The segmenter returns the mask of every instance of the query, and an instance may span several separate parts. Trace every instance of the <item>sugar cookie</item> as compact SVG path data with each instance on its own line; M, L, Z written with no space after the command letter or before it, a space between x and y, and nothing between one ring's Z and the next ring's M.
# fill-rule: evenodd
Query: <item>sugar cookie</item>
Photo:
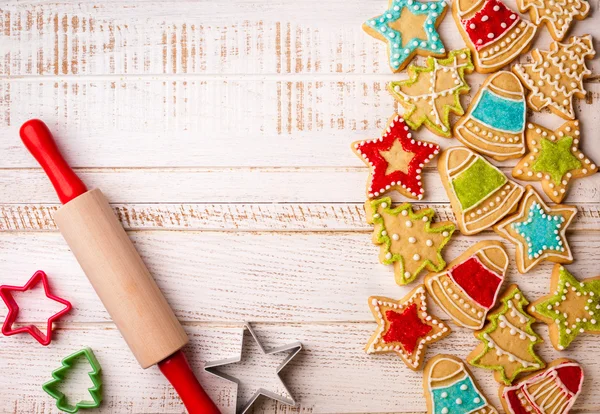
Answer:
M570 263L574 260L566 238L566 231L577 211L575 206L558 204L550 207L546 205L540 196L531 186L527 186L526 191L515 214L508 217L496 225L494 229L498 234L516 245L516 263L519 273L526 273L543 260L558 263Z
M532 303L528 309L531 315L549 325L550 341L556 350L565 350L577 336L582 333L600 334L600 276L590 278L579 281L566 269L561 264L556 264L553 269L550 288L550 294L539 299Z
M402 117L395 115L390 120L381 138L371 140L354 142L352 146L353 151L370 167L370 174L367 185L367 198L377 197L391 190L395 190L407 197L422 200L424 193L421 174L423 167L439 152L440 146L434 143L418 140L412 136Z
M403 70L416 55L444 57L446 53L444 46L436 29L444 17L447 9L447 4L442 0L427 2L423 2L416 0L390 0L388 9L382 14L366 21L362 27L365 32L374 37L387 43L389 65L392 71L397 72Z
M456 324L472 329L480 329L484 324L487 312L494 307L509 264L509 259L502 244L497 241L487 240L476 243L449 264L443 272L427 275L424 280L426 288L435 301L452 319Z
M466 49L451 51L447 59L428 58L426 67L411 65L408 69L409 79L401 81L393 81L388 84L388 89L394 98L405 110L403 117L410 128L415 130L424 124L429 130L438 135L450 138L452 134L450 125L449 114L454 113L461 116L464 112L460 102L460 95L468 92L470 88L465 80L464 75L473 71L470 51Z
M426 291L423 285L419 285L403 298L399 300L378 296L370 296L369 301L369 306L378 324L378 328L367 343L365 350L368 354L396 352L409 368L416 371L421 368L426 351L426 345L436 342L450 334L450 328L443 322L438 320L428 313Z
M424 386L428 414L497 414L497 410L489 403L475 381L471 373L462 360L452 355L439 354L429 360L425 365L423 382Z
M518 14L510 9L501 0L453 0L453 15L463 38L473 53L476 71L480 73L489 73L494 72L506 65L529 49L536 33L537 27L530 22L520 18Z
M438 168L442 181L450 200L460 231L466 235L472 235L478 233L491 226L513 211L524 191L523 187L509 179L497 168L480 155L464 147L452 147L442 152L438 161Z
M454 134L461 143L480 153L501 161L512 158L519 158L525 153L524 136L526 109L524 90L518 78L510 72L504 71L490 75L483 84L471 102L466 114L458 120L454 128Z
M538 26L545 23L550 33L554 40L560 41L564 39L565 35L574 19L581 20L585 19L588 15L590 10L590 4L585 0L517 0L517 5L521 13L529 12L532 23Z
M475 336L482 342L466 357L469 364L478 367L493 370L496 381L510 385L520 373L539 370L544 367L544 363L534 350L535 345L543 341L533 330L531 326L534 320L524 309L529 303L516 285L511 285L500 299L501 305L488 315L489 321L482 330L476 331Z
M550 130L536 124L531 123L527 124L526 140L529 153L514 167L512 174L515 178L528 181L541 181L543 190L554 203L560 203L566 195L567 190L573 178L581 178L593 175L598 171L598 167L586 156L579 150L580 138L579 121L568 121L555 131Z
M374 224L373 243L380 245L380 262L387 265L393 264L396 283L402 285L412 282L422 270L426 269L433 272L441 271L446 264L441 254L442 249L450 239L455 229L455 225L451 222L440 222L431 224L435 212L432 208L423 209L413 212L411 203L405 203L395 208L391 207L391 199L387 197L365 202L366 215L368 224Z
M585 60L593 58L595 53L591 36L587 35L580 37L571 37L567 43L552 42L549 51L542 51L535 49L532 53L534 63L528 64L517 64L513 66L512 70L521 80L526 88L531 91L527 100L528 106L537 111L547 107L555 114L569 120L575 118L573 107L573 97L583 98L586 94L583 84L583 80L591 75L591 71L586 67Z
M518 414L537 413L568 414L572 408L581 391L584 378L583 370L577 362L567 359L557 359L549 364L548 368L541 372L530 375L521 379L513 386L507 387L501 386L499 390L500 399L506 412Z

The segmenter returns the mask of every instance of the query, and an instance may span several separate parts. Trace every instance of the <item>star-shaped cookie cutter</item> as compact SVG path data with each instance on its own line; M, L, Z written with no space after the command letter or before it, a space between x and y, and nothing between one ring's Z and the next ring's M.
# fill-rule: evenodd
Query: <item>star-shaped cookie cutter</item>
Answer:
M283 352L290 351L288 355L276 369L276 375L289 398L261 387L252 396L241 408L236 402L236 412L239 414L245 414L259 397L262 395L287 405L294 406L296 405L294 398L281 378L280 373L287 364L302 350L303 346L299 341L267 350L263 347L256 334L249 323L245 321L244 326L244 331L242 335L242 342L239 355L234 357L206 363L204 368L206 372L232 382L236 384L236 388L239 389L241 381L237 378L219 371L219 367L240 362L243 355L245 331L249 332L263 355L270 355Z
M50 292L47 275L42 271L38 269L24 286L12 286L6 285L0 286L0 297L5 303L8 309L8 313L2 327L2 333L7 336L15 335L15 334L27 332L41 344L45 346L50 344L52 337L52 332L53 322L72 309L71 303L61 298L54 295ZM11 292L24 292L36 286L41 281L47 298L54 301L65 305L65 308L51 316L47 321L47 329L46 334L42 333L35 325L28 325L13 329L11 329L19 314L19 307Z

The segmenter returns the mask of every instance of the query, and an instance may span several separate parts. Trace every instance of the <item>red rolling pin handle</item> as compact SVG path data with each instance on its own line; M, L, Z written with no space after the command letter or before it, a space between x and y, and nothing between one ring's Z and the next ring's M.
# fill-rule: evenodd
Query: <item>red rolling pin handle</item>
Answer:
M59 151L48 127L41 120L33 119L24 123L20 130L21 139L30 152L42 167L54 186L61 202L65 204L86 192L87 188L66 162ZM173 386L181 398L186 408L190 414L220 414L219 410L200 385L181 350L179 350L158 364L160 370Z

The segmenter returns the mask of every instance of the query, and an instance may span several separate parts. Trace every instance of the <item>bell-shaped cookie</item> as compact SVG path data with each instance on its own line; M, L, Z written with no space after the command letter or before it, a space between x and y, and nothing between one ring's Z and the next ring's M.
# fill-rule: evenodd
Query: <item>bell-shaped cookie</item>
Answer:
M487 313L494 306L508 267L509 258L501 243L497 241L487 240L475 244L450 263L443 272L428 274L425 278L425 285L430 294L436 302L453 320L457 324L472 329L479 329L483 327Z
M500 0L454 0L452 8L454 18L467 45L473 52L476 71L480 73L489 73L494 72L506 65L529 49L537 29L531 22L521 19L517 13L509 8Z
M522 186L509 179L497 168L480 155L465 147L451 147L444 151L438 161L438 168L442 181L450 200L460 231L466 235L476 234L492 226L515 209L524 191Z
M460 142L480 153L500 161L512 158L522 157L525 152L524 136L526 113L524 90L518 78L512 72L502 71L489 76L481 87L471 103L465 115L459 119L454 128L454 134Z

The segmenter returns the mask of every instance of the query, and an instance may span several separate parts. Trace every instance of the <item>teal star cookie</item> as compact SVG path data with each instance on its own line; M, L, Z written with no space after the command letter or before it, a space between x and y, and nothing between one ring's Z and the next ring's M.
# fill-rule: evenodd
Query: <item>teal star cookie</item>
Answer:
M444 17L447 9L447 4L443 1L422 2L414 0L390 0L388 9L382 14L366 21L363 25L363 29L370 35L388 44L388 55L390 68L395 72L403 70L416 55L441 57L445 56L446 52L436 28Z
M551 281L550 294L539 299L530 305L529 310L530 314L545 323L549 326L550 339L555 349L560 350L565 350L577 336L582 333L600 334L600 276L579 281L567 270L562 266L558 264L554 266Z

